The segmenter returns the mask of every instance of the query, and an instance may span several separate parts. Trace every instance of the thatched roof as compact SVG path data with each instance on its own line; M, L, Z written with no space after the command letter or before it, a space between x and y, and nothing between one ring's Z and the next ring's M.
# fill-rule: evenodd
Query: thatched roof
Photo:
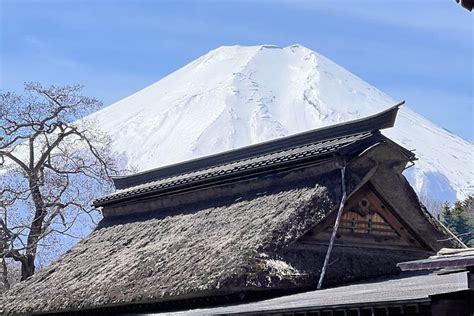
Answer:
M192 209L187 208L173 210L173 216L166 212L148 219L102 222L100 227L48 268L8 292L3 312L19 312L24 313L91 308L112 304L154 301L174 296L191 296L221 289L236 291L250 287L289 287L297 285L305 278L305 274L278 260L274 255L274 249L283 247L297 238L322 219L328 210L332 210L339 197L322 181L309 186L251 196L243 196L239 201L229 201L218 206L203 206Z
M293 248L300 239L337 208L341 198L340 163L348 162L345 182L349 196L368 181L382 195L404 225L423 247L415 249L398 249L334 248L339 261L328 269L325 284L342 283L397 272L396 263L423 258L442 247L457 247L456 240L445 237L449 234L420 204L413 190L401 174L408 161L414 158L413 154L384 137L377 129L393 126L397 107L370 118L307 133L249 148L219 155L157 170L117 180L120 191L95 202L103 208L104 217L98 228L49 267L8 291L0 300L0 313L28 313L82 310L147 304L208 297L218 297L229 294L311 288L317 283L326 247Z

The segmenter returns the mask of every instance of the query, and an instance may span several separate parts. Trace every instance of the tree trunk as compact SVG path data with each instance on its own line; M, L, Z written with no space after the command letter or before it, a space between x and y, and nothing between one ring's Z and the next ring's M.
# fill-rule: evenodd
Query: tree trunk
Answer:
M6 262L4 256L1 261L2 270L1 285L0 292L3 290L7 290L11 287L10 286L8 279L8 270Z
M35 261L35 257L29 256L25 259L27 260L22 261L21 268L21 281L25 280L30 276L34 274L35 270L35 266L34 261Z
M33 200L35 208L35 215L30 227L29 236L28 234L26 249L26 259L22 263L22 271L21 280L24 280L35 273L35 261L37 250L39 240L42 233L42 228L44 220L47 214L45 209L42 195L40 191L38 177L35 175L31 175L29 179L29 185Z

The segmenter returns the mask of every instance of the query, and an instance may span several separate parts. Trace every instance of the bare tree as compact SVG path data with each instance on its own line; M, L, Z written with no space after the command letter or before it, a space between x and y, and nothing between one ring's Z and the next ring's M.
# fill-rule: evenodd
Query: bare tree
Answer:
M110 138L96 128L93 121L83 118L97 109L102 105L96 99L82 96L80 86L55 86L45 87L37 83L25 84L25 92L22 96L11 92L0 92L0 258L4 264L6 259L12 259L21 263L21 279L23 280L35 273L35 263L39 247L54 248L58 245L47 244L57 235L77 237L74 231L77 221L86 215L93 219L97 211L90 207L91 200L111 189L110 176L118 172L116 161L112 158Z

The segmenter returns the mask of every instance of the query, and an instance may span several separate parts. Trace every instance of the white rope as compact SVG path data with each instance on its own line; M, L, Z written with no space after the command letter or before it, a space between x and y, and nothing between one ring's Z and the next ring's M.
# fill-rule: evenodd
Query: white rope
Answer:
M333 246L334 242L337 232L340 220L346 200L347 196L346 192L345 179L345 170L346 166L344 165L341 169L342 195L335 223L333 229L329 245L324 262L319 280L318 282L317 289L321 289L323 281L329 261Z

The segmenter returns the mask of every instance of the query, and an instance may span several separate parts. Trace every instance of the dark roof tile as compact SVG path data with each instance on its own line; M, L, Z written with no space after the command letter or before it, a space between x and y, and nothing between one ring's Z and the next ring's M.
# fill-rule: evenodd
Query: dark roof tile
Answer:
M93 201L95 206L102 206L113 201L122 200L129 197L149 192L155 192L165 188L176 187L184 184L188 184L211 179L221 179L222 176L239 175L244 171L251 170L256 173L263 167L276 167L289 162L293 163L296 161L311 159L316 160L322 156L335 153L342 149L353 145L363 140L375 136L371 131L355 134L317 142L276 152L261 155L227 163L192 172L180 174L170 177L120 190L108 196Z

